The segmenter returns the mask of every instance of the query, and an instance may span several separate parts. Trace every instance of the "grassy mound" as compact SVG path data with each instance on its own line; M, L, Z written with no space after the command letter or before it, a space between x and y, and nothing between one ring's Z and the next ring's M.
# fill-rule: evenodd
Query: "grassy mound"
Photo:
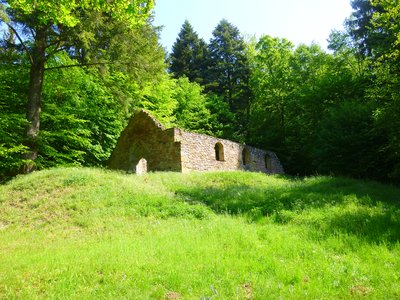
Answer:
M297 179L242 172L195 173L188 174L156 173L143 176L128 175L96 169L65 168L42 171L16 179L0 187L0 298L67 298L200 299L262 299L279 298L290 299L319 298L330 299L359 297L392 299L400 297L400 189L376 183L329 177L317 177Z

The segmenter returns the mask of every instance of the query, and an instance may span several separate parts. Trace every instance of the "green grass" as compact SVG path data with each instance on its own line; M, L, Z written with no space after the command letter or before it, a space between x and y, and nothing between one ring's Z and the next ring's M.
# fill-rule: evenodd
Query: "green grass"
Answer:
M170 173L153 173L142 176L128 175L96 169L65 168L42 171L18 178L0 187L0 299L267 299L400 299L400 189L376 183L331 177L315 177L300 179L241 172L197 173L186 174Z

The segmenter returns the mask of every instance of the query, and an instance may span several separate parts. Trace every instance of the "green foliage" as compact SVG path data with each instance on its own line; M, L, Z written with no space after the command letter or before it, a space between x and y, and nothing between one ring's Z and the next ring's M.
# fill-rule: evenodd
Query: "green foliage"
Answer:
M110 70L101 76L96 68L61 68L47 71L44 84L41 123L42 129L38 138L39 152L36 165L39 169L63 165L75 165L96 166L103 165L108 158L124 125L134 109L138 105L140 96L139 87L140 82L134 80L134 76L125 75L119 71ZM25 118L25 99L27 91L27 70L15 66L10 62L2 65L0 95L1 93L0 131L1 181L16 174L24 162L23 158L26 148L23 144L23 136L27 124ZM49 61L48 68L63 65L73 65L78 62L70 59L65 53L59 53L54 59Z
M313 153L319 149L319 145L316 140L320 130L320 122L330 109L343 102L347 97L351 98L356 97L359 92L355 87L357 76L347 64L343 63L342 59L326 54L318 45L300 45L295 49L292 43L284 39L263 36L253 49L251 86L254 95L254 99L251 105L250 142L263 148L275 150L284 164L286 171L292 174L305 174L315 172L317 167Z
M319 146L316 150L315 158L320 172L325 173L333 172L333 174L355 177L385 178L388 167L388 160L385 156L384 152L376 145L381 145L385 143L385 136L374 127L374 121L372 117L374 109L371 105L357 102L346 102L341 105L332 109L327 116L323 118L317 141Z
M2 50L1 55L5 70L21 65L30 67L30 72L20 73L29 78L29 87L25 81L24 94L19 94L16 100L14 94L21 89L18 85L19 74L11 73L10 82L6 87L14 93L4 98L7 116L3 118L0 131L7 131L13 125L16 129L12 136L1 142L2 155L7 157L7 161L1 163L11 167L2 169L1 177L13 175L18 166L29 162L22 159L22 155L28 160L36 160L35 167L40 168L68 164L89 165L102 165L107 159L127 119L138 104L142 89L150 81L157 81L159 74L165 74L164 53L158 42L157 30L151 24L148 18L153 5L153 1L77 1L57 3L43 1L39 4L31 1L1 1L1 21L5 22L11 31L1 41ZM98 67L79 70L82 64L91 65ZM19 100L20 107L11 104ZM27 107L26 121L22 121ZM28 147L30 151L21 151ZM20 168L28 171L32 168Z
M181 128L196 132L214 135L218 135L220 127L211 115L209 108L209 97L203 94L203 89L198 83L190 82L188 78L184 77L177 79L170 78L167 74L163 79L156 84L148 85L144 91L142 100L139 103L139 107L149 111L163 124L167 127L175 126Z
M47 72L43 95L42 130L40 134L40 155L37 162L39 167L46 167L67 164L81 164L90 166L103 164L108 158L116 142L118 135L122 130L124 118L122 106L117 99L111 96L109 91L95 71L78 68L70 68ZM74 62L64 55L59 55L54 63L73 64Z
M225 20L221 21L214 30L209 46L209 59L202 58L209 68L205 75L205 89L208 93L207 107L212 115L209 121L214 135L248 143L277 152L289 174L312 174L316 172L341 174L356 177L373 178L386 181L398 182L399 164L398 108L397 93L399 62L398 47L397 4L390 1L353 0L352 4L355 11L347 21L345 32L333 31L329 38L329 48L335 52L328 54L315 44L294 47L290 41L264 36L245 45L238 29ZM175 46L174 59L181 58L182 69L189 69L189 65L194 59L192 53L198 38L187 20L183 26ZM191 128L179 120L180 127Z
M24 155L26 161L21 171L25 173L33 171L37 166L35 161L39 156L39 141L44 73L49 62L57 53L69 49L69 55L86 49L79 48L79 43L73 43L79 40L78 36L84 36L83 40L88 43L96 38L103 47L96 50L104 54L113 45L112 41L100 38L96 33L100 31L107 34L114 29L108 30L107 24L114 24L119 22L119 26L125 25L124 29L131 29L143 24L148 18L154 3L152 0L135 1L119 0L110 2L85 0L73 1L43 1L39 2L28 0L0 0L0 22L5 24L16 37L15 41L11 39L7 46L11 50L23 51L28 58L30 70L29 75L29 86L27 96L26 114L27 128L24 133L23 142L29 149ZM77 27L84 20L90 20L89 16L105 16L112 22L96 23L93 18L89 21L94 22L94 26ZM107 55L104 59L110 59L113 55ZM89 22L83 25L93 24ZM53 151L54 156L57 151Z
M207 105L211 113L211 120L206 122L211 124L213 135L220 136L238 141L244 141L248 128L248 112L251 99L250 89L248 85L249 81L250 68L246 51L246 45L238 29L227 21L222 19L213 32L213 37L208 46L198 36L189 22L185 21L174 45L170 58L171 63L170 70L175 78L187 77L190 81L199 83L203 85L208 96ZM189 126L180 122L181 126L199 131L198 126ZM205 126L202 131L209 132L210 126L202 122ZM193 118L189 117L188 123L193 122ZM201 108L204 101L200 100L199 104ZM221 101L226 102L225 106Z
M233 108L239 104L234 102L234 101L240 92L242 87L245 86L248 81L248 77L249 71L247 61L247 57L245 53L245 43L237 28L226 20L222 20L216 27L213 32L213 37L210 41L209 47L210 53L210 63L209 80L208 84L210 85L209 89L214 92L225 97L228 102Z
M198 83L190 82L185 76L175 80L166 74L162 79L155 83L148 84L143 91L138 94L138 100L134 108L143 108L150 112L166 127L177 127L195 132L203 133L218 137L222 137L233 133L232 126L234 115L230 112L228 104L223 100L217 96L203 94L203 88Z
M8 61L4 61L0 66L0 182L6 179L10 174L15 175L23 163L22 154L26 151L26 147L22 143L23 134L26 126L25 113L25 105L24 100L27 90L26 73L26 69L16 67L5 63Z
M158 29L151 25L150 20L138 27L133 27L121 20L113 18L110 15L95 11L88 11L80 17L81 20L79 24L71 30L72 40L67 47L69 55L83 64L98 64L99 69L103 74L108 72L120 72L135 80L135 82L142 85L151 80L155 81L165 68L164 59L165 54L158 42Z
M374 130L382 135L381 143L375 146L380 152L380 157L384 157L387 163L382 163L378 160L382 164L385 169L386 174L385 178L399 183L399 156L398 111L399 111L398 90L400 62L400 58L398 49L400 29L398 25L398 17L399 3L391 1L353 1L353 7L355 11L350 19L348 31L353 40L362 52L370 58L369 67L370 74L368 86L365 89L365 101L371 103L375 106L375 110L372 115L375 121L374 126Z
M50 25L55 24L64 27L74 27L80 22L79 17L82 10L99 10L107 11L118 18L134 25L145 20L153 7L154 2L150 0L133 2L124 0L114 1L111 3L107 1L77 0L79 1L59 1L55 2L49 1L44 1L38 2L30 0L2 0L1 3L7 5L9 9L17 12L20 17L34 16L35 20L31 19L29 23L32 26L36 21L36 25Z
M372 5L376 8L373 15L371 20L372 26L369 27L370 30L373 29L386 37L386 43L383 45L379 45L381 49L385 52L386 56L390 56L399 59L400 51L399 53L398 46L400 43L400 34L399 15L400 3L393 1L387 1L389 0L381 1L371 0ZM390 53L387 53L390 48Z
M211 114L210 118L210 122L212 130L212 136L223 138L231 137L237 141L241 140L242 136L237 135L235 121L236 123L236 118L235 114L231 111L228 103L220 96L213 94L207 95L207 101L206 105Z
M289 65L293 54L293 44L287 40L263 36L257 44L255 49L256 53L254 58L253 69L251 80L251 84L254 97L251 108L251 112L252 122L251 127L254 135L262 139L266 139L266 135L259 135L259 131L264 131L272 125L271 132L278 139L285 139L284 135L286 124L286 107L289 103L289 98L294 88L293 81L290 82L291 70ZM261 141L253 141L260 145Z
M329 48L335 52L331 55L324 52L316 45L301 45L295 49L291 43L283 39L264 36L258 42L251 45L249 51L252 73L250 82L254 98L250 106L249 142L263 148L275 150L283 162L286 172L293 174L310 174L316 172L342 174L355 177L373 178L381 180L398 182L399 139L398 134L398 88L398 79L399 61L397 37L399 29L395 22L398 5L390 1L351 1L355 11L346 22L346 32L333 31L330 36Z
M187 19L185 21L172 48L172 51L169 57L170 61L170 70L174 78L186 77L193 82L203 83L207 66L207 58L208 52L207 46L204 40L200 39Z
M38 168L62 165L102 165L107 159L121 130L134 110L138 108L146 108L168 127L174 126L250 144L277 152L287 173L296 174L332 173L355 177L370 178L398 183L400 179L399 93L400 73L398 3L391 1L352 0L354 11L347 21L345 31L332 31L329 40L330 55L315 44L295 46L288 40L266 36L245 43L238 29L224 19L216 27L209 45L199 38L189 21L185 21L170 55L170 76L165 72L164 53L158 42L158 31L147 17L154 1L80 1L42 2L23 0L2 1L0 5L0 20L10 28L1 40L0 63L0 180L15 173L26 161L22 158L37 157ZM92 66L81 69L61 67L72 64ZM28 82L29 73L23 66L31 65L30 89ZM45 68L44 87L42 92L41 81ZM26 97L30 101L26 112Z
M174 173L153 173L142 176L128 175L93 169L63 168L38 172L18 178L0 187L0 270L6 270L0 278L0 298L122 298L195 298L252 299L285 298L291 299L316 298L397 298L399 289L400 250L399 245L400 228L399 189L378 183L329 177L313 177L301 179L288 178L245 172L226 172L182 174Z
M187 129L196 132L209 134L213 135L212 124L210 123L211 115L207 107L207 97L202 93L203 89L199 84L190 82L188 78L182 77L176 80L176 86L173 97L177 102L177 106L174 112L176 119L176 125L181 128Z
M371 23L374 12L381 9L373 5L372 1L368 0L352 0L351 4L354 11L345 23L347 30L359 51L366 57L375 57L380 54L377 51L381 44L385 43L386 38L386 34L384 32L375 30L371 27Z
M142 97L138 105L139 108L143 108L149 111L163 124L167 127L171 127L175 123L176 119L173 113L176 109L178 104L176 98L175 100L173 96L176 88L176 81L165 74L160 80L156 82L152 82L147 85L142 93Z
M212 38L209 45L209 54L210 56L206 82L206 90L223 98L229 105L230 111L234 113L236 118L234 136L227 136L227 138L233 138L236 140L243 140L246 134L248 118L248 112L251 95L249 87L250 72L250 68L246 51L246 46L242 36L237 28L226 20L221 20L214 30Z
M400 182L400 133L399 129L400 123L399 117L400 111L400 99L398 91L398 87L400 83L400 78L393 65L388 62L380 62L375 64L375 72L376 77L373 84L367 90L367 96L370 101L376 104L376 108L373 114L375 128L380 131L385 140L381 143L375 146L379 149L381 155L387 159L388 163L387 171L389 179L396 182Z

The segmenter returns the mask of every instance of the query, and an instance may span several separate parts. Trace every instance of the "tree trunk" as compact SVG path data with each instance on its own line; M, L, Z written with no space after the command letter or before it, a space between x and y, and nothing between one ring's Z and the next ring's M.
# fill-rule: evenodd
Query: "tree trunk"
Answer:
M41 100L45 66L46 58L46 27L39 27L36 32L34 46L32 50L32 63L30 71L30 77L26 115L28 125L25 134L24 144L29 148L28 152L23 156L26 160L22 170L23 173L29 173L35 170L35 161L38 155L38 139L40 124Z

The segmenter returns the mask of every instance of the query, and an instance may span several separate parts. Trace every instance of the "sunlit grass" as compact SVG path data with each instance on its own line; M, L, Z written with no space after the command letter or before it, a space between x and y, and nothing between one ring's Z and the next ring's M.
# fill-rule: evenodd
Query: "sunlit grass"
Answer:
M167 299L339 299L353 298L395 299L400 297L400 189L376 183L329 177L317 177L297 179L241 172L179 174L175 173L156 173L143 176L127 175L102 170L73 168L49 170L18 178L0 187L0 298L55 298L86 299L90 298Z

